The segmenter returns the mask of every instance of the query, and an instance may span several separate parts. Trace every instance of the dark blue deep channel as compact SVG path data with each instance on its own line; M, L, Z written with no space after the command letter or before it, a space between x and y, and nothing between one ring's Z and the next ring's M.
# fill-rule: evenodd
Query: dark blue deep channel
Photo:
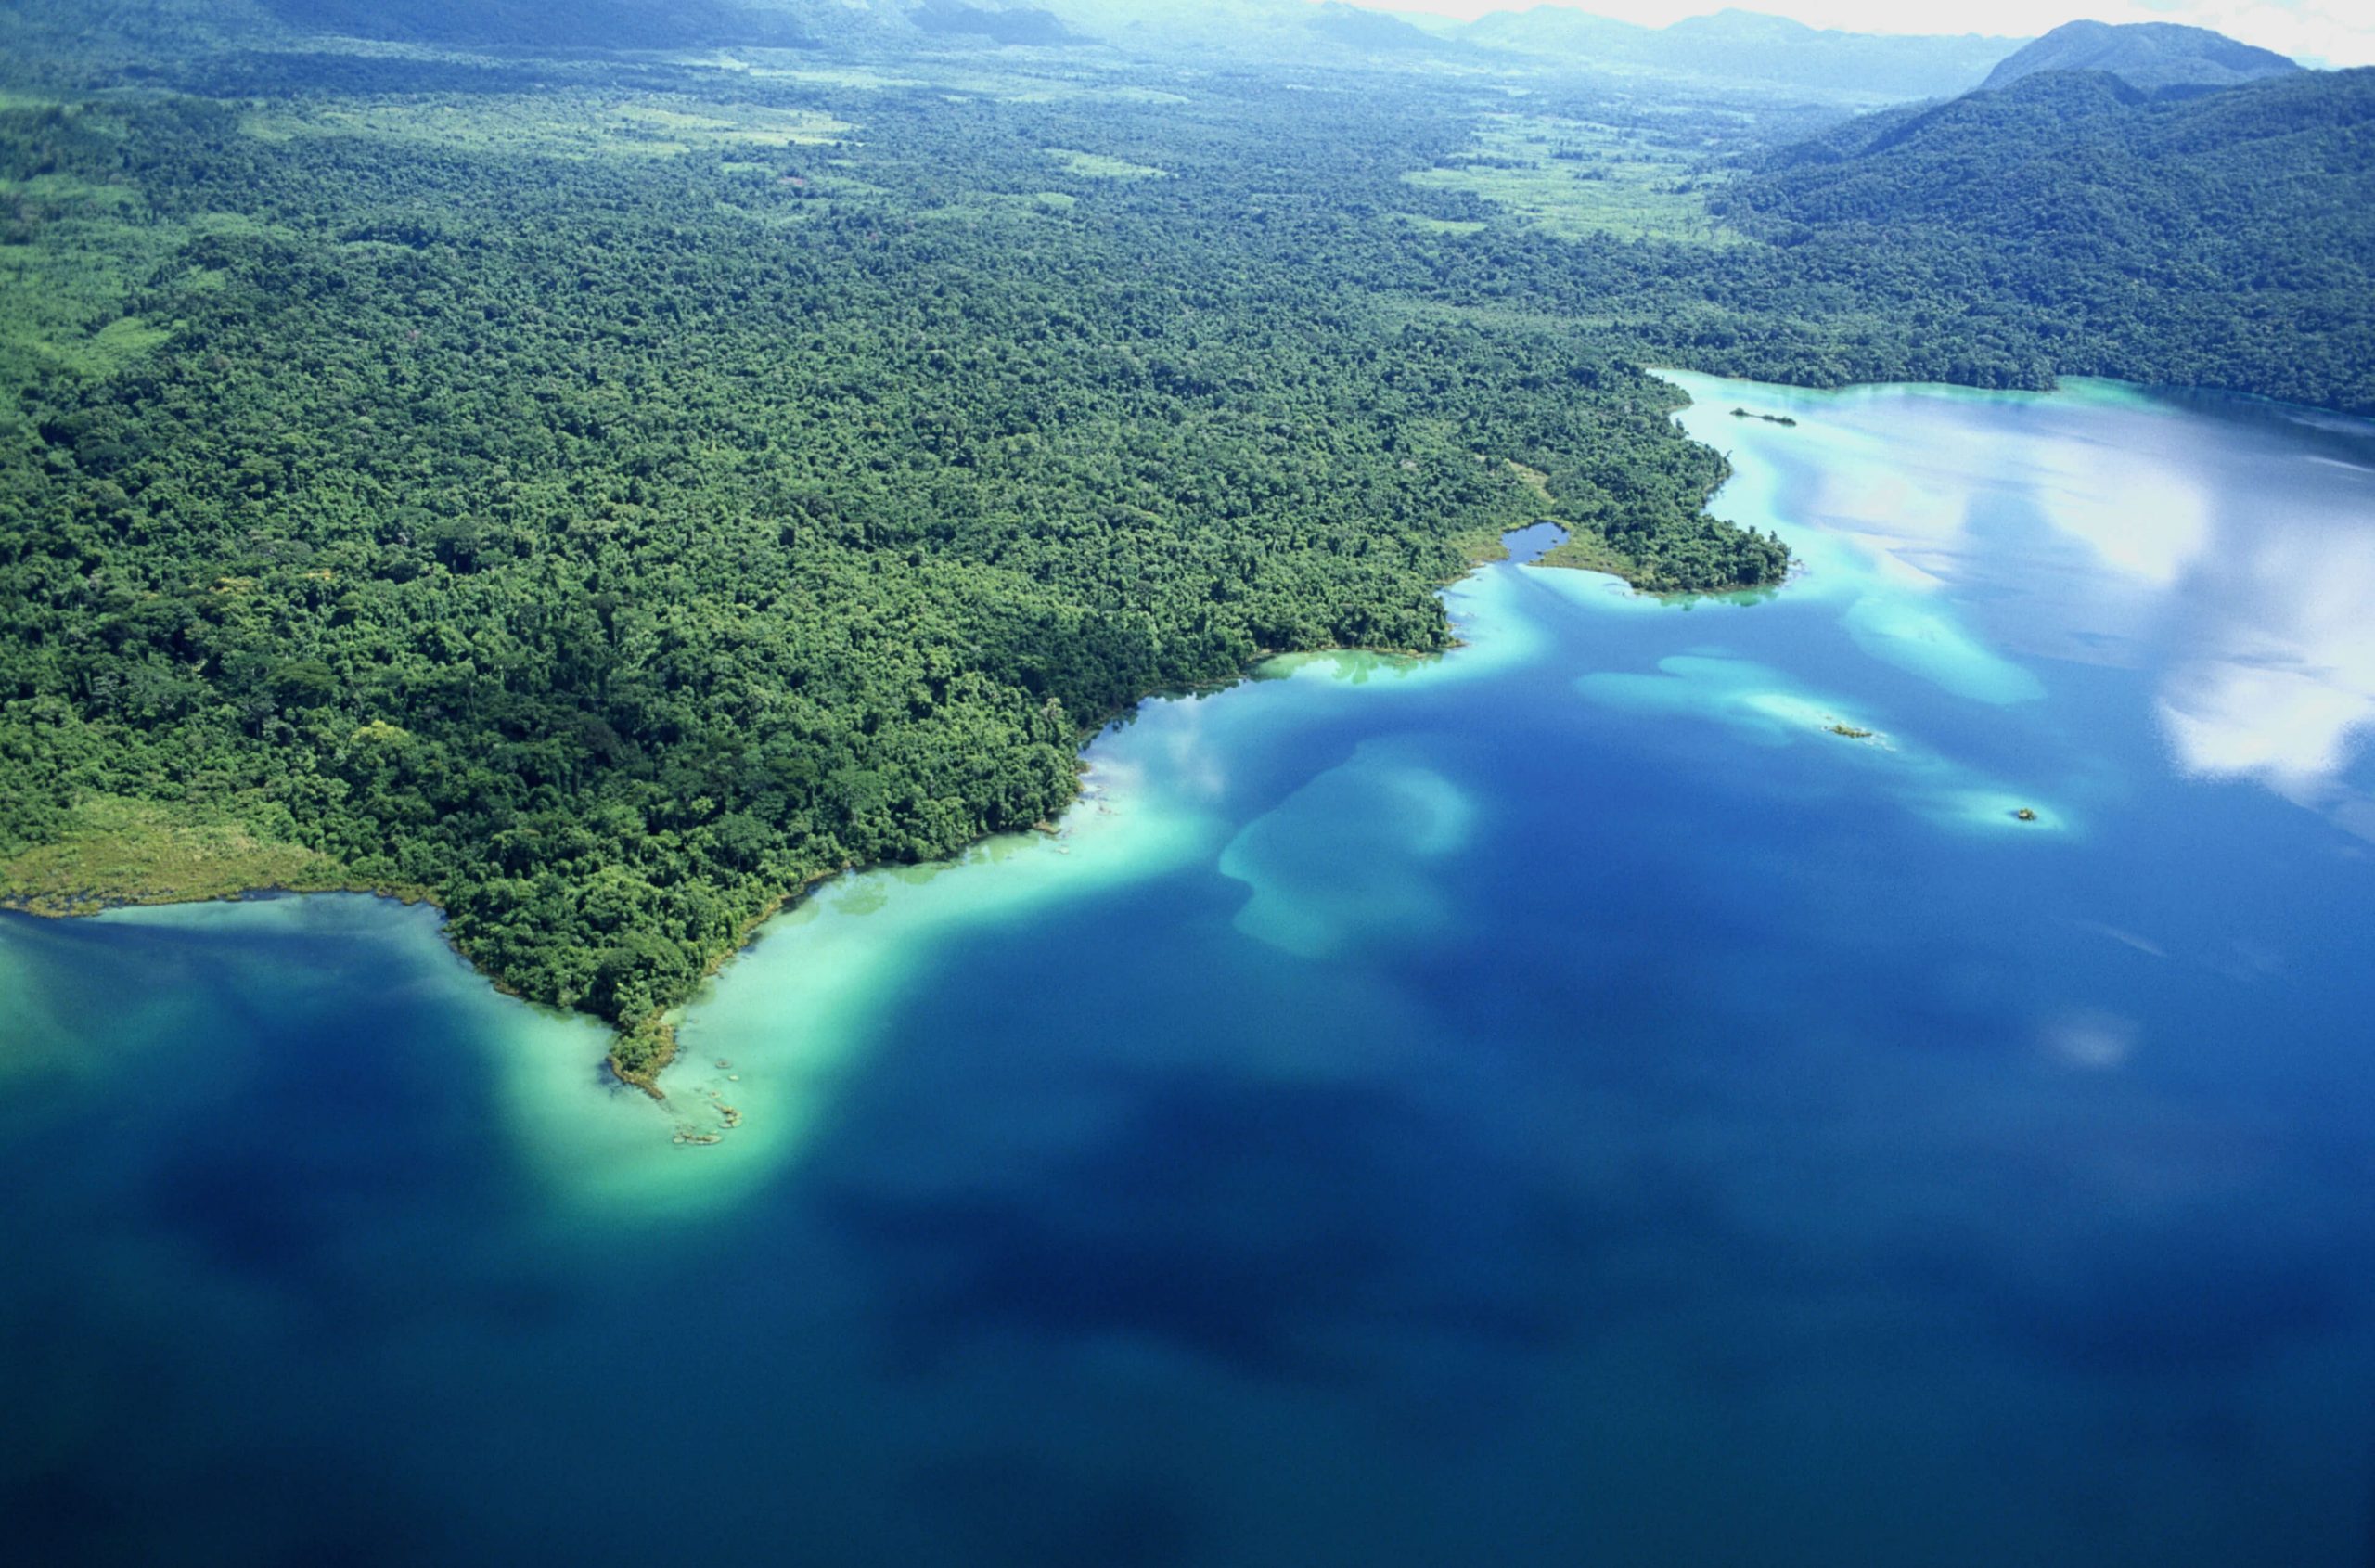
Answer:
M1734 456L1719 511L1788 533L1805 570L1763 603L1656 604L1586 575L1496 564L1451 591L1468 646L1443 660L1305 659L1226 693L1153 703L1092 749L1091 791L1059 837L986 847L953 868L849 879L779 922L688 1014L666 1106L605 1086L593 1032L498 997L440 945L433 915L353 897L0 924L0 1556L23 1564L624 1563L1204 1568L1502 1564L2364 1568L2375 1555L2375 426L2089 383L2048 398L1886 388L1825 395L1689 378L1691 430Z

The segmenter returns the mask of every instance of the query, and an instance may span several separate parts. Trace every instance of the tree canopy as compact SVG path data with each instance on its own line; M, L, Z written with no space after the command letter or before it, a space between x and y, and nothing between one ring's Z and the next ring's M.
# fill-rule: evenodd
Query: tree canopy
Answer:
M520 995L610 1021L623 1073L647 1083L669 1049L661 1019L785 897L842 867L935 857L1064 809L1082 738L1150 692L1231 679L1275 649L1445 647L1439 585L1546 514L1644 587L1712 590L1778 580L1788 552L1707 515L1723 459L1681 436L1662 362L1817 383L1902 376L2035 386L2071 369L2232 386L2351 408L2369 405L2365 77L2305 77L2181 105L2134 102L2102 78L2041 77L1989 99L1867 122L1747 168L1714 198L1752 240L1725 247L1529 229L1476 194L1406 181L1470 144L1474 89L1419 77L1140 73L1115 67L1015 83L744 71L654 57L546 58L240 46L18 61L24 89L0 104L0 868L94 896L157 892L71 866L123 867L125 834L255 848L292 880L431 895L461 952ZM1756 144L1737 118L1708 115L1712 174Z

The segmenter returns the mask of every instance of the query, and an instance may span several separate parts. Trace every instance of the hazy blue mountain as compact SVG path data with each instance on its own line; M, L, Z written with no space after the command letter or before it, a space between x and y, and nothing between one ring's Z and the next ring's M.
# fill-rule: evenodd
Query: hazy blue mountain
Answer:
M1098 42L1150 56L1186 56L1200 62L1218 58L1245 62L1294 64L1477 59L1479 55L1457 38L1458 25L1443 19L1394 15L1335 0L1317 6L1297 0L1046 0L1045 6L1069 28L1075 40Z
M2094 21L2074 21L2056 29L2000 62L1982 85L1988 90L2001 89L2023 78L2048 71L2094 71L2109 72L2136 87L2150 91L2176 87L2221 87L2303 70L2296 62L2281 55L2236 41L2212 30L2167 23L2113 25Z
M1470 25L1462 35L1470 42L1488 47L1516 51L1549 51L1562 56L1630 59L1649 45L1655 31L1566 6L1545 5L1528 10L1494 12Z
M1445 50L1444 41L1399 18L1331 0L1327 0L1308 21L1313 30L1339 44L1370 53L1434 54Z
M955 0L926 0L909 16L914 25L930 34L986 39L995 43L1017 45L1054 45L1073 41L1061 20L1046 10L1026 6L981 6Z
M1461 36L1482 46L1580 67L1643 71L1815 91L1914 99L1949 96L1970 90L2018 46L2018 40L1981 36L1885 36L1817 30L1787 19L1738 9L1686 19L1662 29L1641 28L1557 5L1496 14L1472 24Z
M1310 23L1314 8L1299 0L1207 0L1206 4L1184 5L1177 0L1045 0L1045 6L1077 37L1148 53L1172 53L1185 50L1198 55L1291 56L1298 45L1308 49L1314 35Z
M1820 31L1787 19L1734 8L1655 30L1556 5L1496 13L1467 25L1394 15L1336 0L1316 6L1300 0L1213 0L1193 6L1175 0L1044 0L1078 36L1156 51L1182 49L1303 63L1333 58L1458 61L1562 71L1654 75L1870 99L1945 97L1973 89L2021 41L1988 37L1894 37Z

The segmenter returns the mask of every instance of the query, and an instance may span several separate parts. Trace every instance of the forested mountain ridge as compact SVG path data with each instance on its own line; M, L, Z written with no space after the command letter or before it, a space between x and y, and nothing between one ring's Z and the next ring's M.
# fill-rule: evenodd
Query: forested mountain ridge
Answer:
M2027 77L2050 71L2094 71L2112 74L2131 86L2150 91L2189 87L2222 87L2301 71L2299 64L2279 54L2239 42L2209 29L2167 23L2109 24L2083 19L2068 23L2034 41L1997 65L1982 85L1983 90L1997 90Z
M1307 22L1314 31L1346 46L1368 52L1436 54L1444 51L1443 41L1399 18L1331 0L1325 0Z
M922 0L905 16L909 23L929 34L957 38L973 38L1002 45L1052 45L1077 41L1052 12L1026 5L976 5L964 0Z
M1725 217L1790 252L1805 271L1851 279L1867 299L1962 299L1978 311L2024 314L2060 372L2231 388L2353 410L2375 410L2375 70L2291 74L2202 96L2157 100L2105 73L2048 73L1940 106L1895 110L1856 121L1817 141L1777 153L1714 199Z

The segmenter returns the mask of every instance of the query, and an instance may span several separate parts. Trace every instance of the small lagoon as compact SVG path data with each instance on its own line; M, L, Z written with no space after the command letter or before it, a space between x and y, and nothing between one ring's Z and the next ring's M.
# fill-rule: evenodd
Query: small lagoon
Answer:
M1449 590L1466 646L1441 660L1304 656L1226 692L1151 702L1090 749L1087 794L1057 835L985 844L956 865L844 878L775 922L686 1017L665 1105L603 1082L598 1032L498 996L442 945L433 913L345 896L117 913L82 923L1 917L0 1508L31 1562L354 1563L516 1561L1151 1568L1477 1563L2359 1568L2375 1536L2375 426L2275 405L2081 381L2052 396L1892 386L1826 394L1681 375L1689 430L1734 460L1717 511L1786 535L1804 568L1752 601L1644 599L1608 579L1501 563Z

